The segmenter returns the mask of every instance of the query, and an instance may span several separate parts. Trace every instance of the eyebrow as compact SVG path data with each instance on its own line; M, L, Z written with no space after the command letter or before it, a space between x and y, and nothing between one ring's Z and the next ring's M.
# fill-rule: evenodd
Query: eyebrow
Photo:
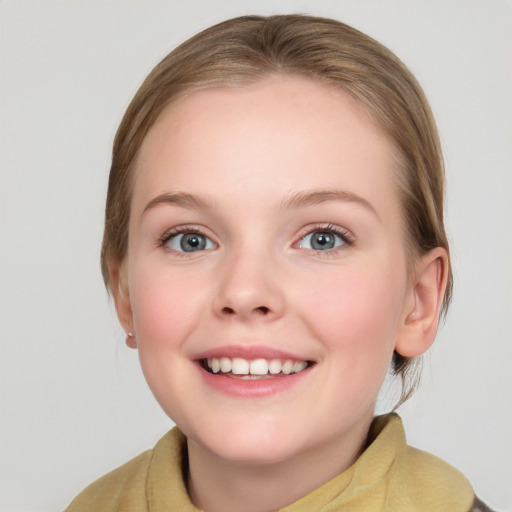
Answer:
M143 211L143 214L152 209L158 206L167 204L168 205L173 205L184 208L195 210L213 209L213 201L199 196L181 192L176 193L165 193L157 196L148 202Z
M372 213L379 219L379 215L369 201L354 193L341 190L307 190L296 192L284 199L281 204L281 209L291 209L312 206L331 201L340 201L350 203L354 203L361 206ZM213 209L214 205L213 200L187 193L181 192L160 194L148 202L143 211L143 215L148 211L158 206L167 204L194 210L202 210Z
M336 201L340 201L350 203L354 203L373 213L379 219L377 212L370 202L357 194L351 192L340 190L329 190L298 191L284 200L281 205L281 209L298 208L317 205L325 202Z

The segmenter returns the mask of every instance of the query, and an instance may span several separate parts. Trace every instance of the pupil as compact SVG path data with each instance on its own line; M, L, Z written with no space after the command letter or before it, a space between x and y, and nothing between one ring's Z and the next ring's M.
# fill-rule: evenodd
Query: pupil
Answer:
M206 245L206 242L203 236L194 233L184 234L180 243L182 249L187 252L191 252L204 249Z
M314 249L330 249L334 247L334 237L330 233L324 232L317 232L312 239L312 245Z

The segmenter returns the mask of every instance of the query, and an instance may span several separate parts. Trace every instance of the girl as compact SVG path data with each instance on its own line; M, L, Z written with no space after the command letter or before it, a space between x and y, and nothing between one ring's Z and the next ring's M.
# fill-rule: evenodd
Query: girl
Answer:
M443 165L436 128L423 92L412 75L390 51L364 34L336 21L297 15L235 18L202 32L173 51L150 74L130 104L115 139L107 202L101 267L130 347L138 349L143 372L154 395L177 426L153 448L92 484L76 498L67 511L307 511L453 511L486 510L463 475L439 459L408 446L397 414L373 417L377 395L389 368L402 382L401 404L412 394L417 380L414 363L433 343L440 317L449 305L452 283L448 244L443 224Z

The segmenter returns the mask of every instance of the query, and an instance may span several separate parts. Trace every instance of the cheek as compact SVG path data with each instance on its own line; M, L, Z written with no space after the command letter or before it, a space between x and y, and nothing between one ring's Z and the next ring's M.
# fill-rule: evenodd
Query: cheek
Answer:
M201 312L205 311L204 298L191 278L182 272L170 272L167 268L150 263L139 267L130 283L130 296L137 338L137 345L141 366L147 382L155 397L165 411L176 421L175 412L182 409L181 401L185 398L184 394L168 392L180 388L183 382L188 382L190 378L186 355L186 342L200 321Z
M172 272L164 268L159 270L158 266L149 264L139 268L139 272L135 273L130 285L130 296L136 329L139 337L143 344L163 348L168 345L176 346L192 327L193 322L197 320L199 312L205 305L200 293L201 289L185 272Z
M316 331L316 335L334 356L341 354L353 363L359 359L369 364L382 362L386 367L392 354L400 323L405 286L403 274L382 269L367 267L337 273L333 272L328 276L317 276L308 286L316 291L310 295L311 302L308 306L310 327Z

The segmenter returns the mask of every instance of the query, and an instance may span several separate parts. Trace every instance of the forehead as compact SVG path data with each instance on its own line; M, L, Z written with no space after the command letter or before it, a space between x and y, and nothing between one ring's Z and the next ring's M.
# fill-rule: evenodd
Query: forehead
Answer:
M393 175L396 164L394 147L387 136L372 120L364 107L348 93L338 87L304 78L289 76L273 76L252 85L241 88L225 88L205 90L193 93L168 107L152 127L142 145L135 172L135 191L147 200L170 189L203 194L207 188L210 194L235 192L240 182L255 195L260 194L268 198L278 192L318 188L343 188L357 194L367 193L377 185L382 193L393 192Z

